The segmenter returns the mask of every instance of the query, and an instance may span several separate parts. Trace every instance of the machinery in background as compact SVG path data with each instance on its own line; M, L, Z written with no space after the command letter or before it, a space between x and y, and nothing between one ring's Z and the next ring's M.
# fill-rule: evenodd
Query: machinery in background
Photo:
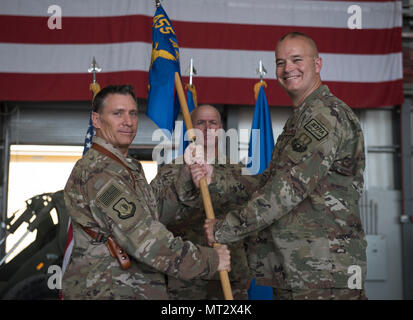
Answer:
M6 254L0 261L0 299L7 300L31 300L58 299L59 289L50 289L48 285L48 280L51 275L48 272L49 267L53 265L61 266L63 258L67 235L68 221L63 195L63 189L54 193L47 193L35 196L25 202L27 206L24 212L17 218L15 214L6 220L6 237L10 236L25 222L28 224L26 232ZM28 234L37 229L36 239L6 264L5 261L24 239ZM0 239L0 243L7 239ZM53 222L53 214L55 208L54 218Z

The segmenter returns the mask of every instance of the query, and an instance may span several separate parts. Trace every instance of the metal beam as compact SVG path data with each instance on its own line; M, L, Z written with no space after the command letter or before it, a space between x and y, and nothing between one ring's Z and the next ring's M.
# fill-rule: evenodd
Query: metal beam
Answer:
M411 111L412 107L410 99L406 97L405 101L401 107L401 154L402 176L402 215L400 220L402 225L402 254L403 276L403 295L405 300L413 300L413 222L413 199L412 176L411 133Z
M5 222L7 218L7 208L8 186L9 161L10 157L10 148L9 115L6 103L3 103L3 108L0 108L1 117L0 118L3 127L2 138L3 145L2 146L2 152L0 152L2 158L1 163L3 167L1 168L2 172L2 176L1 189L2 190L0 208L0 241L4 241L0 245L0 257L3 257L5 254L5 239L6 235Z

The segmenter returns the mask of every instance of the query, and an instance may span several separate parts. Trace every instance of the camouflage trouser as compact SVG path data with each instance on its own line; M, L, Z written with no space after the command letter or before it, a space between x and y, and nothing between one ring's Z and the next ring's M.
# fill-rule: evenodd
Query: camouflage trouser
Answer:
M168 278L168 295L170 300L224 300L224 297L220 280L194 280L189 282L180 280L173 278ZM250 280L242 280L240 281L232 281L231 284L232 293L235 300L248 300L248 289Z
M297 290L293 290L273 288L274 300L367 300L364 290L347 289L341 288L319 289Z

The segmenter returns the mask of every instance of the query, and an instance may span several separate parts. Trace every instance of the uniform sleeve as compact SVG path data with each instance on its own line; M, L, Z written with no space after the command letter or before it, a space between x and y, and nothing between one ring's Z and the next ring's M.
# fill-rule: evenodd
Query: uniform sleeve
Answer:
M179 165L169 164L163 166L158 172L157 176L151 181L151 187L155 195L157 202L159 216L159 220L166 225L174 221L177 216L183 217L194 208L200 208L201 204L199 191L194 186L189 172L184 165Z
M215 225L215 238L217 242L224 243L233 242L245 237L252 232L261 230L269 226L288 213L307 197L317 186L319 182L327 173L334 160L337 149L341 141L340 129L337 127L337 123L321 114L314 116L301 127L297 131L295 135L289 142L275 163L270 177L263 187L253 194L252 198L241 210L234 210L227 214L226 218Z
M209 189L211 193L215 193L219 195L218 199L224 199L227 205L241 205L252 197L252 194L263 186L267 180L269 175L269 168L261 174L257 175L244 174L249 170L241 164L236 164L234 165L219 165L214 167L212 179ZM219 167L223 166L223 168Z
M218 256L214 249L196 246L190 242L185 242L179 237L175 238L172 233L168 231L162 223L153 219L143 199L139 199L131 185L120 176L114 176L112 172L104 172L90 178L85 187L92 214L97 221L103 221L122 248L139 261L148 265L163 273L183 279L191 279L195 277L210 277L217 271L218 261Z

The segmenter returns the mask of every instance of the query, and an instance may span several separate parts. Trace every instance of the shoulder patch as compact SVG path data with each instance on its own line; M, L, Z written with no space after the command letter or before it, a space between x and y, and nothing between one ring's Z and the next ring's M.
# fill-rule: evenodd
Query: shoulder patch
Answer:
M328 131L320 122L313 118L308 123L304 125L305 130L309 133L316 139L319 141L326 137L329 133Z
M97 195L97 202L98 202L103 206L107 208L108 207L114 203L114 202L122 193L121 189L116 185L112 182L105 188L100 192Z
M312 141L312 140L306 133L302 133L297 137L299 138L294 138L291 143L292 149L296 152L304 152L306 151L308 146Z
M133 202L129 202L124 198L122 198L118 201L117 201L113 208L117 213L118 211L118 217L122 219L126 219L132 217L134 214L136 210L136 206Z

